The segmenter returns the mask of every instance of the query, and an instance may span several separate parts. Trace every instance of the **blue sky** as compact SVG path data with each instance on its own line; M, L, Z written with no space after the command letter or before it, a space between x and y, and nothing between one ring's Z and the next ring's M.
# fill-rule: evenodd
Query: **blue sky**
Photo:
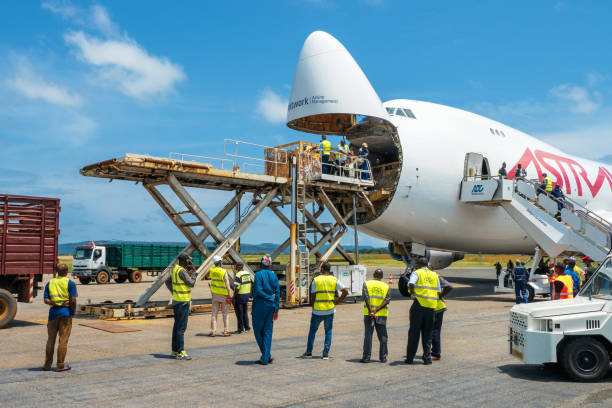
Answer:
M324 30L335 36L347 47L367 75L383 101L396 98L421 99L463 108L488 116L553 143L566 151L590 158L610 157L612 122L612 55L610 49L612 3L584 1L452 1L420 2L383 0L341 1L215 2L189 1L70 2L52 1L2 2L0 12L0 192L62 198L61 242L92 239L183 240L180 234L141 187L130 183L88 179L77 174L81 166L132 152L166 157L170 151L221 157L223 137L274 145L303 138L316 139L288 129L283 122L297 57L305 39L313 30ZM259 219L243 239L248 242L283 242L288 230L271 213ZM207 211L213 212L225 203L227 193L194 192ZM364 244L380 245L376 239L361 237Z

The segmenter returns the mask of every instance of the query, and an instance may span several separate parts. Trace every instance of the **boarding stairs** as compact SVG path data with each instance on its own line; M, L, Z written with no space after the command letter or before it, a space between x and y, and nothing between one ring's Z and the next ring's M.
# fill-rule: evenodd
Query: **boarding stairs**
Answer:
M569 198L565 198L560 212L561 220L557 220L555 216L558 212L558 204L553 195L540 189L536 181L487 178L483 179L463 180L461 186L460 201L478 205L500 205L522 229L551 257L555 257L565 252L579 252L597 261L602 261L611 250L612 224Z

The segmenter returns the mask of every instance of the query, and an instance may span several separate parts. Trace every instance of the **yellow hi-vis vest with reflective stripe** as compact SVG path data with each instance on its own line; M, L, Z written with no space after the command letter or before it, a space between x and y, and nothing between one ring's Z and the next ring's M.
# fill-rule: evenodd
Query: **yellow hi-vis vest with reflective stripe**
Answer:
M415 297L421 306L429 308L436 309L439 300L438 287L439 279L437 273L428 269L419 269L415 271L418 276L418 279L415 288Z
M224 278L226 273L225 269L218 267L214 266L210 268L211 288L211 293L215 294L227 296L229 295L225 282Z
M552 192L553 188L552 184L552 180L548 177L545 177L543 180L543 181L546 185L545 187L545 191L550 192Z
M368 293L369 301L371 309L374 310L380 306L384 301L387 296L389 288L389 285L385 283L378 280L370 280L365 282ZM388 316L388 305L377 312L374 316ZM364 300L364 315L367 316L369 315L369 311Z
M54 306L62 306L65 302L69 300L69 292L68 287L69 281L68 277L57 277L50 280L48 290L50 299Z
M251 292L251 277L249 272L247 271L241 271L236 274L236 279L237 277L240 282L240 284L238 290L238 294L241 295L246 294L250 294Z
M314 278L315 288L314 310L323 311L327 311L332 309L335 307L334 302L335 293L336 293L337 278L331 275L320 275Z
M173 301L180 302L189 302L191 299L191 289L180 277L179 273L183 269L180 265L176 264L172 271L172 297Z
M331 153L331 142L327 140L324 140L320 142L320 147L322 150L323 154L328 155Z
M338 146L339 153L338 154L338 158L341 162L342 161L346 160L346 154L349 153L349 147L346 143L343 147L340 143Z
M446 306L443 300L442 299L438 299L435 309L436 312L441 310L446 309Z

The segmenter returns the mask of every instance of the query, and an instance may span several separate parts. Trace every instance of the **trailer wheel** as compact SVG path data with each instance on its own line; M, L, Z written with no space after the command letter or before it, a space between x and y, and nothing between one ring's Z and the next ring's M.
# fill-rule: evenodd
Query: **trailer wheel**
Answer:
M3 289L0 289L0 328L3 328L11 322L14 318L16 313L17 307L17 303L13 295L9 292Z
M105 284L109 282L110 278L110 277L109 273L105 270L99 270L97 274L96 280L98 284Z
M120 283L124 283L127 279L127 277L123 275L121 275L114 279L116 281L114 282Z
M529 303L533 302L533 301L535 297L535 291L532 287L528 285L527 287L527 291L528 301Z
M607 350L603 344L594 338L586 337L581 337L570 341L563 349L561 356L561 361L564 369L569 376L576 380L586 382L592 382L600 380L607 374L610 364L609 355Z
M139 271L133 271L129 273L129 277L128 278L131 283L140 283L142 280L142 273Z
M86 285L90 283L91 282L91 278L89 277L82 277L78 278L81 284Z

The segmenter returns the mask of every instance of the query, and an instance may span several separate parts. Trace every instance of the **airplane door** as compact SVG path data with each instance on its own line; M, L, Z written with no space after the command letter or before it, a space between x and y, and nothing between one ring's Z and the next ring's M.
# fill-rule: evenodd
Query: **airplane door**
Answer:
M465 155L463 180L468 180L479 179L482 175L483 159L483 155L479 153L470 152Z

